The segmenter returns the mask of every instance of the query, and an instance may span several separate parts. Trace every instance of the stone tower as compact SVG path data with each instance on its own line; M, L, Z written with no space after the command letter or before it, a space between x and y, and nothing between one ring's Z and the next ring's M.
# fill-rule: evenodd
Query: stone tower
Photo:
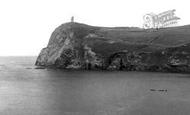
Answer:
M71 17L71 22L74 22L74 16Z

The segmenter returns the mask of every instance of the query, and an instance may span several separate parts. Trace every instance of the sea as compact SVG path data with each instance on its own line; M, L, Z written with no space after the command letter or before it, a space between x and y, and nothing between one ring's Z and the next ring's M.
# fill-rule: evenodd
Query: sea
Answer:
M169 73L149 72L144 72L112 71L80 71L53 69L36 69L34 64L37 57L31 57L0 57L0 115L190 115L190 75L188 74Z

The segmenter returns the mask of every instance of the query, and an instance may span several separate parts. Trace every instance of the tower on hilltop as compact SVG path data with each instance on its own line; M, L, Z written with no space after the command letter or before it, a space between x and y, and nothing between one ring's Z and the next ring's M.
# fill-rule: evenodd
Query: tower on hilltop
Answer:
M74 22L74 16L71 17L71 22Z

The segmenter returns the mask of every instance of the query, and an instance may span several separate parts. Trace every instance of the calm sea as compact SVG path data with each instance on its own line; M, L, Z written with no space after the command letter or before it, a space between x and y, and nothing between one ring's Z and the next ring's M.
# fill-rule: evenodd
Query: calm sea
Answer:
M36 57L0 57L0 115L190 115L190 75L185 74L142 72L121 72L85 71L68 71L44 69L35 69L34 62L35 64Z

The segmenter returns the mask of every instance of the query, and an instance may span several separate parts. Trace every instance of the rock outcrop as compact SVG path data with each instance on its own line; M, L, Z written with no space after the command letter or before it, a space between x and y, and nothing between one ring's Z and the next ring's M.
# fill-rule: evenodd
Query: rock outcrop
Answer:
M97 70L101 69L106 70L115 70L138 71L151 71L174 72L190 72L190 26L186 26L167 28L162 28L158 30L154 29L149 29L145 30L140 28L130 27L117 27L113 28L103 27L96 27L78 23L71 22L63 24L57 28L55 30L52 34L48 44L46 48L43 48L37 59L36 65L39 66L68 69L88 69Z

